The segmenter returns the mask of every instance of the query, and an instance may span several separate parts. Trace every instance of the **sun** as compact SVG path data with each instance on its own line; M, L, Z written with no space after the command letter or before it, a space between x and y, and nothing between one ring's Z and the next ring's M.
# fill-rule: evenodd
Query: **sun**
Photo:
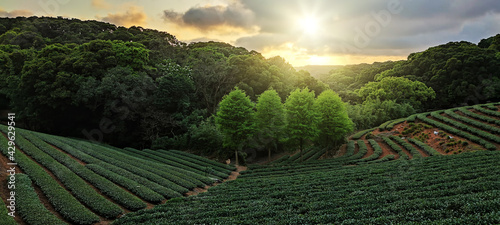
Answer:
M319 22L317 18L309 16L311 17L306 17L299 20L299 23L300 27L305 34L313 35L314 34L318 33L319 27Z

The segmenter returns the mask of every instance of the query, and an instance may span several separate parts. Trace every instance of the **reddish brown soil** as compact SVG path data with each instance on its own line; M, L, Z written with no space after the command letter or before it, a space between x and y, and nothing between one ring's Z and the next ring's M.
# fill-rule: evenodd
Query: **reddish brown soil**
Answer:
M373 148L369 142L363 139L364 142L367 148L367 153L361 158L363 159L368 157L374 153L374 149Z
M356 141L354 151L354 155L358 153L359 151L359 147L357 143Z
M197 195L204 192L208 191L209 188L215 186L221 183L214 183L215 184L205 186L204 188L195 188L195 189L184 194L186 196L192 196ZM222 183L227 182L225 181L235 180L240 174L239 172L247 170L247 167L243 166L237 166L237 170L232 172L230 176L221 182Z
M382 155L378 158L380 159L388 155L393 155L396 157L393 159L399 159L400 155L395 152L382 140L377 140L377 141L379 145L382 149Z
M444 137L434 134L434 130L438 132L443 130L435 128L425 129L420 133L413 135L403 135L406 137L412 138L416 138L423 133L427 134L429 138L424 142L431 147L435 149L439 152L444 155L448 155L455 154L462 152L473 151L477 150L484 149L483 147L475 143L469 141L464 138L458 136L452 135L446 132L445 133ZM380 131L378 128L370 133L374 136L373 137L379 144L383 151L383 153L380 158L381 158L389 154L392 154L396 156L395 158L399 158L398 154L394 151L380 139L376 136L387 136L394 135L398 136L403 132L405 128L409 126L407 122L405 122L394 126L392 130ZM458 145L450 146L446 145L454 141L457 142L459 141L466 142L470 143L466 146ZM429 155L417 146L413 145L425 158ZM398 144L409 157L410 159L414 157L408 152L408 151ZM369 143L367 143L369 153L362 157L364 158L368 157L373 151L370 151ZM422 123L417 119L414 124ZM364 142L366 139L366 135L361 138ZM454 137L451 140L448 136ZM436 119L430 116L428 117L432 119ZM354 150L357 152L357 148ZM473 112L477 111L471 110ZM436 121L443 122L438 120ZM500 147L498 144L497 147Z
M468 110L470 111L480 115L486 116L494 119L500 119L500 118L487 114L481 112L474 109L470 109L472 110Z

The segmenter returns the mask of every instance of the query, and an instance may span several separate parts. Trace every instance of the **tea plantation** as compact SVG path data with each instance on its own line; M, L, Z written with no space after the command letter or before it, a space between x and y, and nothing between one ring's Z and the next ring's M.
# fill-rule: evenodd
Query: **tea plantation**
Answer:
M113 224L276 224L426 224L500 224L500 151L481 151L450 156L440 156L409 160L397 160L384 163L346 167L342 167L343 159L323 160L309 163L250 170L237 179L212 188L208 192L192 197L175 199L151 209L128 214L118 220Z

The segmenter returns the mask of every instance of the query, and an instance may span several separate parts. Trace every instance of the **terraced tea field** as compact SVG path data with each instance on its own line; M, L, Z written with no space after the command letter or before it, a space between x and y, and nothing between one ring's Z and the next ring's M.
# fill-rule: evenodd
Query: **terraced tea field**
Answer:
M351 139L347 145L343 147L341 154L353 155L358 154L351 163L364 162L374 160L410 159L439 155L445 155L458 154L464 152L482 150L496 150L500 149L500 118L499 103L492 103L488 104L449 109L412 115L410 117L387 122L375 128L361 131L351 136ZM368 151L363 154L364 149L363 145L367 145L370 148L376 149L381 146L382 151Z
M359 132L342 148L341 157L316 161L325 150L312 148L304 152L302 163L299 154L284 156L266 166L252 166L234 181L227 182L197 196L172 200L163 205L129 214L117 220L114 224L302 224L500 224L500 158L498 128L500 118L497 103L418 114L406 118L387 122L379 127Z
M237 179L212 188L208 192L192 197L175 199L157 207L128 214L117 220L114 224L286 224L474 224L500 224L500 151L480 151L449 156L439 156L408 160L396 160L388 162L353 166L342 166L349 156L286 166L278 166L244 171Z
M499 103L422 113L385 123L378 127L355 133L338 153L339 157L319 160L327 150L314 147L305 150L302 154L286 155L267 165L251 165L235 180L227 181L195 196L190 196L193 190L205 189L216 181L226 179L236 168L180 151L122 149L18 129L16 133L16 151L13 156L18 164L16 179L16 211L20 217L13 221L7 216L8 192L6 185L1 188L0 220L6 224L24 223L31 224L105 224L111 222L115 224L389 224L393 223L412 224L500 224L500 118ZM0 164L6 168L9 155L7 129L3 124L0 128ZM2 172L0 179L4 182L11 178Z
M148 150L140 151L133 149L120 149L67 138L58 137L19 129L15 130L15 141L17 148L13 154L8 148L7 127L0 124L0 144L2 171L0 178L2 182L2 200L7 204L10 191L6 184L9 178L5 172L9 167L7 159L12 156L18 167L15 179L16 183L16 210L18 223L25 222L29 224L89 224L116 219L125 213L151 207L162 203L169 199L183 196L195 188L203 188L216 182L226 179L236 168L208 160L204 158L179 151L154 151ZM6 213L1 213L0 221L9 221ZM5 204L1 204L0 211L6 210Z

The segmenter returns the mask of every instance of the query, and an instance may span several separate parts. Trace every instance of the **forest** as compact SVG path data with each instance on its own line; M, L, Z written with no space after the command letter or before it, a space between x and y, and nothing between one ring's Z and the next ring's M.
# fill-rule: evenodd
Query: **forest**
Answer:
M500 100L500 35L486 37L477 44L463 41L448 43L410 54L406 60L339 66L326 73L313 77L308 71L298 71L282 57L265 58L258 52L218 42L183 43L170 33L134 26L127 28L103 22L49 17L18 17L14 18L0 18L0 109L16 112L20 126L31 130L107 143L119 147L190 150L205 155L216 155L221 158L230 157L227 148L236 148L223 124L225 101L237 94L254 119L246 136L252 136L266 124L261 109L271 107L258 107L267 98L279 106L279 117L292 118L293 99L308 98L315 118L319 120L326 111L321 112L321 100L334 99L329 106L336 107L337 116L343 118L342 130L338 136L320 131L326 123L318 122L306 142L325 146L341 144L350 132L378 126L386 121L405 117L417 113ZM304 134L286 132L274 142L258 143L248 147L265 150L282 151L290 146L302 149ZM276 126L292 129L291 123L279 122Z

